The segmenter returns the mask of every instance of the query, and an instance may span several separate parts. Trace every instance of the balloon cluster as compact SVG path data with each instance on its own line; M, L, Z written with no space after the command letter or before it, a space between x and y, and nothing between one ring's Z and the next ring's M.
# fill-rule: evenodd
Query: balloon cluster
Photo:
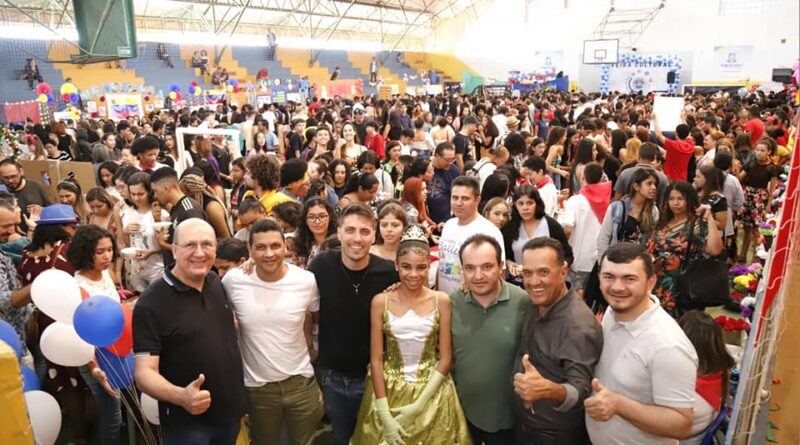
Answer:
M50 104L54 102L53 90L49 84L45 82L42 82L37 85L36 91L37 95L37 101L41 103L46 103Z
M68 103L76 104L79 102L80 98L78 91L74 84L70 83L66 83L61 86L60 90L61 96L64 101Z
M228 84L226 88L227 92L232 93L238 93L240 88L239 87L239 83L237 79L233 78L229 79Z
M181 90L180 85L176 84L171 84L170 89L169 98L173 100L181 101L183 98Z
M81 290L73 276L61 270L51 269L41 273L31 285L31 299L40 311L54 320L41 334L40 347L43 354L51 363L71 367L82 366L94 359L105 373L111 386L116 389L129 388L133 383L132 326L132 313L130 309L120 304L118 295L105 296L101 295L90 296ZM47 393L39 390L40 384L34 371L22 365L21 372L26 402L36 444L53 445L57 439L61 424L61 411L55 399ZM23 345L12 326L0 319L0 340L8 343L21 359Z
M188 89L189 94L196 96L200 96L202 93L202 89L199 85L198 82L193 80L193 82L192 80Z

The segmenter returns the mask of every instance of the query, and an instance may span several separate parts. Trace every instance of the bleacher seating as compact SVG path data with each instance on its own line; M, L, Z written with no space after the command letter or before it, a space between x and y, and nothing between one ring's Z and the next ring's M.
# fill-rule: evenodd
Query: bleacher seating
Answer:
M54 68L53 64L44 61L48 60L47 41L34 40L0 39L0 80L0 102L15 102L36 99L35 91L30 91L26 80L19 78L24 72L25 63L27 58L36 58L41 76L44 81L50 84L56 91L63 82L62 73Z
M379 60L383 60L383 65L402 79L404 74L407 75L408 81L407 80L408 85L422 85L423 83L421 76L421 73L410 66L406 63L401 63L397 61L398 52L383 52L379 53Z
M256 76L261 69L267 69L271 78L286 79L294 77L289 69L283 66L279 60L270 61L266 60L267 47L235 46L230 48L234 59L243 67L247 70L248 76Z
M166 50L170 57L174 68L169 68L165 61L158 58L157 48L159 43L151 42L140 42L138 48L138 58L128 60L128 68L135 70L138 75L144 78L146 85L154 86L156 90L161 90L167 93L171 84L177 83L185 90L193 80L199 82L204 89L208 89L213 86L204 83L202 77L195 76L193 69L187 67L180 58L180 48L178 44L165 43Z
M53 42L40 40L12 39L0 39L0 103L35 99L36 94L28 89L27 82L20 79L26 58L33 57L37 59L42 76L57 92L66 77L72 76L79 89L111 82L140 82L166 92L172 84L176 83L186 89L192 81L198 81L203 88L211 88L209 75L204 79L190 63L192 51L206 47L165 43L167 51L174 67L170 69L165 62L157 57L157 42L139 42L138 58L127 60L128 71L123 74L117 69L108 69L105 64L95 64L82 67L68 63L69 57L76 49L64 41ZM365 94L376 94L376 87L369 85L368 67L373 54L340 50L321 50L313 65L307 64L312 54L309 50L278 48L276 61L266 61L266 48L262 46L231 46L226 50L221 65L233 72L241 84L255 81L255 77L261 69L267 69L271 78L286 79L307 76L313 81L328 79L336 66L340 67L340 79L362 79ZM400 90L405 91L405 85L421 85L419 57L399 64L396 52L382 52L375 55L384 61L379 74L387 82L400 84ZM408 80L403 82L404 74Z

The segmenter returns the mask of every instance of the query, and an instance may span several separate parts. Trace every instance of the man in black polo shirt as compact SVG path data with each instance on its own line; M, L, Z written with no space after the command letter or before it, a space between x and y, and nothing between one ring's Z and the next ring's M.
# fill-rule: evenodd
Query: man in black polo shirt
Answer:
M332 425L334 445L347 445L355 427L358 411L364 392L364 383L370 356L370 308L372 297L400 280L393 263L368 253L375 239L375 229L376 223L373 211L365 204L353 203L344 208L338 218L338 236L341 242L341 251L330 251L319 254L312 262L308 268L315 276L320 295L318 375L322 389L325 412Z
M32 210L38 214L41 209L51 204L47 191L41 184L27 180L24 175L21 165L12 159L5 159L0 164L0 178L10 193L14 195L17 200L18 205L27 218L30 216ZM22 224L24 229L28 229L23 219Z
M133 322L136 382L141 390L159 401L159 412L165 445L234 445L239 431L240 421L245 411L245 399L242 364L232 313L221 281L217 275L210 272L216 258L216 242L214 229L204 220L190 219L177 226L173 248L176 264L143 293L134 311Z
M166 239L162 236L156 238L163 252L165 266L169 266L175 262L172 253L173 238L176 227L182 222L191 218L206 220L206 216L201 205L183 193L178 184L178 177L176 171L169 167L163 167L154 171L151 176L151 186L155 196L162 208L168 209L170 213L170 220L172 224L168 230Z

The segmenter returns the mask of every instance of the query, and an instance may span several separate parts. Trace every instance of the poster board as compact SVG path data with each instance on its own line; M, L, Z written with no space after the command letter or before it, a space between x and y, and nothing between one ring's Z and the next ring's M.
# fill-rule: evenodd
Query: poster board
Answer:
M673 97L657 96L654 98L653 111L656 115L662 131L674 131L677 126L682 123L681 114L684 109L684 97Z
M52 202L58 202L57 196L56 185L61 181L71 177L75 178L79 184L83 193L97 185L96 175L92 163L86 162L44 160L46 161L20 161L25 174L26 179L40 184L46 189Z

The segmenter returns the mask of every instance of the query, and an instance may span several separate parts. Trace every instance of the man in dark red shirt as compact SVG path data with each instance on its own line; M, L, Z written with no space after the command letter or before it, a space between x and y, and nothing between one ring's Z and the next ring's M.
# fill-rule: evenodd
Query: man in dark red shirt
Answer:
M692 139L687 140L690 132L689 127L685 124L679 124L676 128L676 134L677 140L673 140L665 137L661 130L655 113L651 113L652 123L654 124L656 137L666 151L665 160L663 170L667 177L672 181L686 181L689 162L694 153L694 143Z
M385 157L385 142L383 137L379 132L379 125L373 120L366 123L366 135L364 145L370 150L376 153L382 161Z
M744 125L745 132L750 135L752 146L755 147L756 143L764 134L765 130L765 126L763 122L760 118L760 111L757 105L752 105L747 111L749 121Z

